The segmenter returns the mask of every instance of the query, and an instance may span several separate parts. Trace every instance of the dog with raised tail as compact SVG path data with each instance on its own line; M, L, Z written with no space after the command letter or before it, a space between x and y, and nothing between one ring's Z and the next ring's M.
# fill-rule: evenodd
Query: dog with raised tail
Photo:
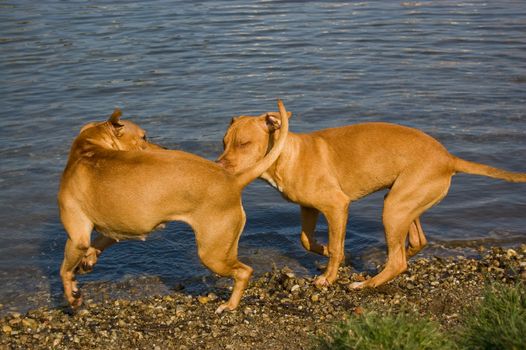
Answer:
M256 123L263 132L278 136L266 154L243 171L233 174L214 162L182 151L166 150L159 146L148 142L145 131L131 121L120 120L121 114L117 109L107 121L89 123L82 128L72 145L67 164L62 176L58 197L60 217L68 237L65 247L64 259L60 271L66 299L74 309L81 305L82 299L74 274L91 270L101 252L114 242L124 239L143 239L152 231L162 227L168 221L182 221L188 223L195 232L198 255L202 263L214 273L234 279L234 286L230 299L218 307L217 313L236 308L252 274L252 269L238 260L238 242L245 223L245 215L241 200L241 193L245 186L262 174L277 159L284 145L288 131L287 113L282 102L278 100L279 113L269 113L261 116ZM95 229L100 235L91 242L91 234Z
M421 250L427 243L419 218L428 209L445 197L449 189L452 176L458 172L487 176L512 182L526 182L526 173L515 173L472 162L453 156L437 140L417 129L386 123L364 123L327 129L305 134L289 133L280 157L260 176L283 194L285 198L301 206L301 242L305 249L329 257L325 272L314 281L318 285L329 285L337 279L338 268L344 258L344 244L349 204L378 190L387 189L382 216L388 253L387 261L383 270L371 279L353 284L352 288L376 287L394 278L407 269L407 259ZM272 146L273 137L258 126L258 119L250 116L240 116L232 122L224 137L224 151L217 161L233 173L248 169L264 157L267 149ZM320 212L326 217L329 229L327 246L319 244L314 237L315 226ZM406 237L409 245L406 250Z

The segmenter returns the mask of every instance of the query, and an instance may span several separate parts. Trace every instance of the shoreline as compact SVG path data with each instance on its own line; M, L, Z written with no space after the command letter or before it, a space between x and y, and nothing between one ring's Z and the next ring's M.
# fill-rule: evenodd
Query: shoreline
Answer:
M206 295L194 296L181 291L169 295L148 297L137 300L109 300L99 303L89 301L74 315L67 314L64 308L39 308L23 314L13 313L0 318L0 349L32 348L37 349L60 349L81 347L115 349L164 349L168 348L187 349L236 349L240 348L263 349L310 349L316 337L327 334L337 322L344 320L351 313L361 314L364 310L381 312L410 308L439 322L445 330L458 325L460 316L464 309L479 300L486 284L494 282L513 284L526 281L526 244L519 247L507 248L494 247L481 252L481 258L467 258L460 256L415 258L409 261L409 270L391 282L377 288L355 291L348 288L351 282L370 277L355 272L348 266L340 267L339 280L331 287L317 288L313 285L313 277L298 277L288 268L274 270L252 280L237 310L216 315L215 310L222 300L226 300L231 292L227 289L214 288Z

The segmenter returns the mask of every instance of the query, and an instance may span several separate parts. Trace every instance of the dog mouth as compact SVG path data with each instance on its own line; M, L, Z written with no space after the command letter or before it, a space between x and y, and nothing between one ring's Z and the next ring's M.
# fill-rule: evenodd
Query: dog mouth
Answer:
M220 166L227 170L227 171L232 172L235 170L235 166L229 161L227 159L219 157L215 162Z

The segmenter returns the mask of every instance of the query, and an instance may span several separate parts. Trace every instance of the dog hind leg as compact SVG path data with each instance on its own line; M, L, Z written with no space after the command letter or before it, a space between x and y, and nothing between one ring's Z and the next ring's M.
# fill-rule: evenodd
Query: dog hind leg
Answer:
M408 238L409 243L407 251L407 259L415 255L427 245L427 240L421 225L419 217L411 223L409 230L409 240Z
M318 209L301 206L301 226L302 224L301 240L302 246L307 250L321 255L328 256L328 250L326 246L319 244L316 240L314 236L316 224L318 217L319 213Z
M65 297L69 304L74 308L80 306L82 302L80 291L77 286L75 275L75 270L85 255L90 245L90 235L94 225L80 212L71 213L71 211L61 210L61 218L68 237L65 247L64 255L64 259L60 269L60 274L63 284Z
M386 265L382 271L371 279L364 282L356 282L352 284L352 288L376 287L393 279L407 269L407 260L405 244L408 233L410 243L421 248L420 244L426 241L418 219L421 214L445 197L450 185L451 176L447 176L443 173L419 174L408 172L409 176L400 176L393 186L385 200L383 218L388 254ZM410 249L411 253L415 253L415 249ZM420 178L420 183L414 180Z
M254 270L237 259L238 251L238 244L245 222L245 215L242 208L236 213L232 213L225 212L221 213L221 217L215 218L210 218L209 212L205 224L196 225L192 225L196 234L196 239L199 258L204 265L213 272L224 277L230 277L234 279L234 286L231 296L227 302L220 305L215 313L220 313L226 310L234 310L239 305L242 295L248 284ZM211 227L210 222L217 224Z

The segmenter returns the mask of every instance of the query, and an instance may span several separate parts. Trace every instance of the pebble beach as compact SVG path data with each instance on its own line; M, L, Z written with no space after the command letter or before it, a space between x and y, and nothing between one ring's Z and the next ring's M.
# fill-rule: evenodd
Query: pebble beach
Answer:
M416 258L410 261L408 271L389 283L374 289L350 290L351 282L371 278L367 273L358 273L348 266L340 267L339 280L329 287L318 288L313 285L314 276L300 277L287 267L273 270L253 279L237 311L214 314L221 301L227 299L231 291L227 288L215 288L202 295L192 295L182 290L169 295L148 297L137 300L111 299L100 302L87 299L79 311L72 313L65 307L35 309L24 314L12 313L0 319L0 349L66 349L89 348L120 349L308 349L315 347L316 339L329 333L336 323L344 320L352 314L360 314L366 311L385 312L389 310L410 309L437 321L446 330L458 325L460 314L480 299L485 286L495 282L507 284L526 283L526 244L512 248L480 248L478 258L468 258L461 256Z

